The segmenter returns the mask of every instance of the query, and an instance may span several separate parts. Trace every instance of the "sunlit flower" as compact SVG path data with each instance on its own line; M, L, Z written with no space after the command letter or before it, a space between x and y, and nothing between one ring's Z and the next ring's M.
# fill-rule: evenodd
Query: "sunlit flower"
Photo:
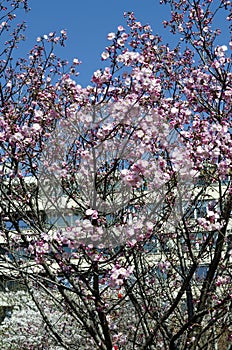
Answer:
M107 37L108 40L113 40L115 37L116 36L114 32L110 32Z
M79 58L74 58L73 61L74 66L75 65L79 65L81 62L77 59Z
M101 56L103 60L107 60L105 59L109 58L109 53L106 51L104 51Z
M118 31L123 31L124 29L125 28L121 25L118 26Z

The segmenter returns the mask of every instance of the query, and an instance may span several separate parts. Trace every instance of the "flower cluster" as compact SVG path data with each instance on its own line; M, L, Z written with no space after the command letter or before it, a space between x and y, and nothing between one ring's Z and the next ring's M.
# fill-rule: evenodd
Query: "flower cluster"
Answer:
M123 285L124 280L126 280L132 275L133 271L133 267L131 266L127 267L129 268L122 267L119 265L115 265L111 271L110 274L110 283L111 287L115 287Z

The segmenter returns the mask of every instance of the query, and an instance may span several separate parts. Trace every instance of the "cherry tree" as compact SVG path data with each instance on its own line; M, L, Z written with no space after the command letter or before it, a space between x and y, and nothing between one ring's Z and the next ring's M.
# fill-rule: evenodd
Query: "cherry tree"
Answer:
M228 42L220 42L220 30L216 28L217 16L224 16L230 33L231 2L203 0L161 1L171 7L171 19L163 22L175 36L177 45L166 45L158 35L153 34L151 27L140 23L133 13L125 13L125 25L108 34L109 44L102 53L103 68L94 72L89 86L82 87L77 80L79 60L75 57L70 65L54 54L56 44L65 45L66 31L41 35L27 58L16 60L13 51L21 38L24 25L16 26L1 55L1 160L1 204L2 275L20 282L27 291L26 295L41 327L37 335L33 321L23 323L11 322L9 334L17 330L17 325L30 335L38 348L65 349L205 349L230 348L232 339L231 318L231 179L231 55L232 39L228 37ZM2 14L1 35L5 38L10 31L16 9L20 7L28 8L27 2L21 0L1 3ZM22 346L29 349L32 343L22 338Z

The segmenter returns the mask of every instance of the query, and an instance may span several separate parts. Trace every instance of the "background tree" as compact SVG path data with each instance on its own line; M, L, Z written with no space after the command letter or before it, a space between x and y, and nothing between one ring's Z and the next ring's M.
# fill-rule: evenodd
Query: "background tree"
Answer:
M126 13L127 27L119 26L116 32L108 35L110 44L101 55L107 66L93 73L91 85L83 88L75 82L76 67L80 62L74 58L71 68L53 54L54 44L64 44L66 33L45 35L38 39L27 60L13 61L12 51L21 37L20 30L15 30L2 55L1 90L1 236L4 248L2 259L3 275L18 280L27 287L27 295L35 305L47 333L46 339L48 348L75 349L213 349L231 346L231 277L230 268L231 224L230 219L232 202L231 195L231 58L227 55L232 43L217 44L220 31L214 28L214 19L219 11L230 23L231 17L231 3L227 1L163 1L171 6L171 20L164 23L175 34L180 36L180 42L173 48L163 44L161 38L153 34L149 25L143 25L136 20L133 13ZM2 25L1 34L5 37L13 16L10 8L1 5L7 19ZM26 1L12 2L14 9L22 5L27 9ZM42 337L38 337L37 348L44 348Z

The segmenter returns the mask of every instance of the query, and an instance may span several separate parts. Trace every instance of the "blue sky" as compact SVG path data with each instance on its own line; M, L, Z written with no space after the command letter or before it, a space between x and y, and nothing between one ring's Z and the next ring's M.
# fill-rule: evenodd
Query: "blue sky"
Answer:
M125 20L122 14L126 11L133 11L137 19L144 24L149 23L152 27L154 33L164 33L162 21L168 14L168 7L159 5L159 0L100 0L96 1L92 0L68 0L64 1L54 0L35 0L29 2L31 10L27 15L23 16L28 26L26 33L27 41L20 46L19 53L25 55L35 43L37 37L52 31L58 32L62 29L66 29L68 36L66 47L57 51L62 58L67 58L70 62L76 56L83 62L80 68L80 75L77 81L83 85L87 85L90 81L92 73L99 68L101 61L101 54L109 43L106 36L110 32L115 31L118 25L125 25ZM165 30L167 37L173 40L173 37Z
M27 41L21 47L19 51L20 55L25 55L36 42L37 37L52 31L58 32L62 29L66 29L68 34L68 39L66 47L57 51L60 57L68 59L70 63L75 56L84 63L80 66L80 75L78 79L78 83L84 86L90 83L91 75L101 64L101 54L108 43L107 38L108 33L116 30L117 26L121 24L125 26L125 21L122 14L126 11L133 11L137 19L144 24L150 24L154 33L161 34L165 42L173 42L174 38L168 31L163 29L162 21L170 16L169 10L168 6L160 5L158 0L97 0L99 1L89 0L29 0L31 11L23 17L27 23L28 27L26 33Z

